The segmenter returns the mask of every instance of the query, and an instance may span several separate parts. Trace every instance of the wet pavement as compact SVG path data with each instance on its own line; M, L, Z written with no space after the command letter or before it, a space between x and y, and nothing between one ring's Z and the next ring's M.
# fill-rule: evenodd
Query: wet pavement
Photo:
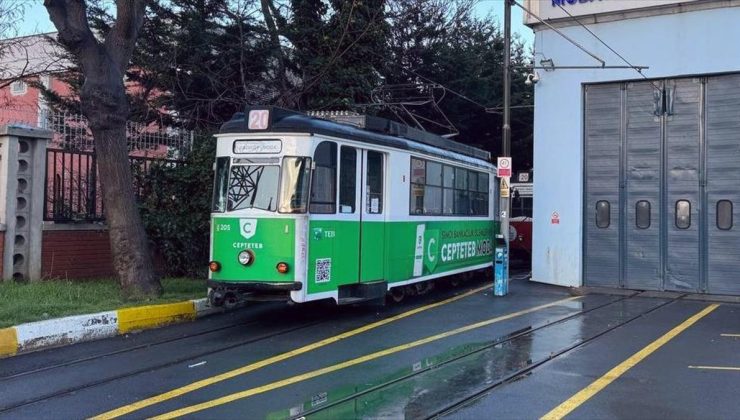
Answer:
M257 303L243 310L177 326L0 360L0 418L78 418L98 415L131 417L252 418L490 418L539 418L565 403L572 418L655 417L735 417L740 410L740 304L723 303L669 339L609 382L602 376L713 303L682 300L669 295L599 294L572 297L566 289L517 281L506 298L494 298L485 282L469 283L455 290L440 289L398 305L382 307L336 307L324 304L294 305ZM607 385L585 399L581 391L596 381Z

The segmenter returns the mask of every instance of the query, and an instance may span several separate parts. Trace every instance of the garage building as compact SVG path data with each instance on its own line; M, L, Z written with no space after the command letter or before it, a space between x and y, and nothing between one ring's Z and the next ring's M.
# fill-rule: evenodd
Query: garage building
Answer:
M531 0L521 3L533 13L525 15L525 23L535 30L535 63L539 80L535 87L534 164L538 171L534 183L533 281L569 286L600 286L699 293L740 295L740 82L740 0ZM648 66L641 72L629 66ZM555 30L538 21L538 17L550 24ZM579 44L583 50L557 32Z

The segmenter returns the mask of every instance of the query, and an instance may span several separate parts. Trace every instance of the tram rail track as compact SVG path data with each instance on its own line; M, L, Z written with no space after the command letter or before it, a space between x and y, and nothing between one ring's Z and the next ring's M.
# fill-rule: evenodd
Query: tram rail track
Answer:
M408 374L349 395L329 403L290 417L292 420L305 419L368 394L374 393L448 365L508 342L512 342L527 335L550 328L585 315L640 296L642 292L636 292L584 310L582 310L535 327L530 326L510 333L474 350L458 355L435 365L424 367ZM589 337L557 350L550 353L548 357L535 361L520 369L514 371L464 397L431 412L423 417L436 419L452 413L486 395L496 388L529 373L535 369L567 353L583 346L619 328L662 308L672 304L686 296L683 294L667 300L618 323L608 327Z
M287 328L237 341L231 344L200 352L185 355L165 362L152 365L78 385L64 388L58 391L50 392L18 402L0 406L0 415L14 410L51 399L138 375L155 371L243 346L274 338L283 335L310 328L333 321L333 317L325 317L320 319L304 323ZM42 374L57 369L61 369L84 363L158 346L217 333L236 328L259 324L261 320L253 320L231 323L217 328L141 344L95 355L76 359L52 365L0 377L0 386L7 382L38 374ZM463 294L471 291L480 285L476 282L472 282L464 287L456 288L456 294ZM441 301L449 297L446 293L433 301Z
M130 371L123 374L115 375L102 379L93 381L77 386L65 388L59 391L47 393L22 402L5 406L0 406L0 414L4 413L33 404L39 403L54 398L70 394L119 380L154 371L166 368L195 359L215 354L242 346L256 343L262 341L308 328L314 327L323 323L329 322L329 320L322 320L303 324L271 333L265 334L236 342L219 348L185 356L171 360L167 362ZM127 349L119 352L113 352L116 354L124 353L130 351L134 351L134 349ZM173 339L159 344L165 344L177 340ZM137 349L144 347L150 347L151 345L137 346ZM93 357L94 360L105 356ZM204 334L199 334L185 338L189 338ZM220 330L231 328L232 327L225 327Z

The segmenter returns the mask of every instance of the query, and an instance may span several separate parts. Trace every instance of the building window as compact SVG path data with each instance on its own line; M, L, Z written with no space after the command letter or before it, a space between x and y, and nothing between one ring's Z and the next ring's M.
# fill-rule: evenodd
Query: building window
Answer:
M691 203L687 200L677 200L675 207L675 224L678 229L688 229L691 225Z
M719 200L717 203L716 215L717 221L716 219L717 228L721 230L730 230L733 225L733 205L731 201L727 200Z
M12 82L10 86L11 94L14 96L25 95L27 92L27 85L24 81L20 80L19 80Z
M474 171L416 158L411 158L410 215L449 215L472 216L488 216L489 186L489 175L485 173Z
M636 215L636 227L639 229L646 229L650 227L651 221L651 204L646 200L641 200L636 203L635 207Z
M311 198L309 212L317 214L332 214L336 212L336 182L337 160L337 145L333 142L322 142L317 147L314 154L315 167L312 179L311 190L310 194Z
M601 200L596 202L596 227L603 229L608 228L610 224L610 203L605 200Z

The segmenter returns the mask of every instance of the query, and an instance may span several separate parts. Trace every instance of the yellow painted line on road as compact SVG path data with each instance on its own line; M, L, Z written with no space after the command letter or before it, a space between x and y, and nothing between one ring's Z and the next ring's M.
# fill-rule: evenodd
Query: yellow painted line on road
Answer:
M16 354L18 347L17 330L13 327L8 328L0 329L0 358L8 356L12 356Z
M172 390L101 414L92 419L110 419L125 415L149 406L178 397L185 394L228 379L251 372L272 364L277 363L337 342L344 339L354 336L431 309L445 305L491 288L489 284L442 301L427 305L378 321L374 322L347 332L318 341L296 349L211 377Z
M691 365L687 367L691 369L713 370L717 370L736 371L740 371L740 367L736 367L714 366L691 366Z
M606 387L644 359L717 308L720 304L711 304L699 312L684 321L609 371L604 375L543 416L540 420L547 420L562 419Z
M581 298L581 296L576 296L541 305L465 326L408 343L372 353L336 364L254 388L235 393L219 398L173 411L154 417L152 419L170 419L190 414L218 406L300 382L390 355L462 333L510 319Z
M728 334L722 333L724 334L719 334L723 337L731 337L740 338L740 334Z
M190 320L195 319L196 315L195 304L191 301L186 301L169 304L153 305L121 309L117 311L118 327L119 333L122 334L137 330L153 328L159 326L184 320Z

